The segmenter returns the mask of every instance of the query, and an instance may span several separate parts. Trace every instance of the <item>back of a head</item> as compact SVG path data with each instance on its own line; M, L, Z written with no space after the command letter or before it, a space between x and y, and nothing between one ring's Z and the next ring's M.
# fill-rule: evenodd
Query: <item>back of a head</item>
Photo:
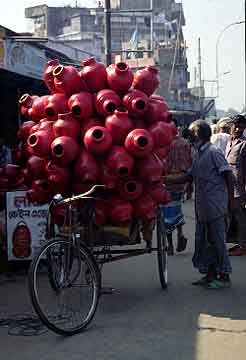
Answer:
M205 121L200 119L195 121L190 125L189 130L195 134L200 139L205 142L210 141L210 140L212 133L210 125Z

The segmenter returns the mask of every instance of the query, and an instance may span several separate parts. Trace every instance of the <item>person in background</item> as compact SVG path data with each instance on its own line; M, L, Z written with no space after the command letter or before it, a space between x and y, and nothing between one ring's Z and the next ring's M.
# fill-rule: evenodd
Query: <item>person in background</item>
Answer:
M13 163L12 162L11 150L5 145L5 140L2 138L0 138L0 167L3 167L9 163Z
M210 125L212 133L213 134L211 135L216 134L217 130L217 125L218 119L213 119L212 122L212 124Z
M193 285L200 285L208 289L218 289L230 287L230 274L232 270L226 245L227 229L227 221L228 207L233 208L233 189L232 172L229 165L221 151L211 144L210 140L212 133L209 124L202 120L198 120L190 125L190 139L197 150L192 166L185 176L175 179L176 183L185 181L190 182L194 181L195 185L195 212L196 220L195 243L195 250L193 258L193 266L198 269L200 273L204 275L200 280L194 282ZM173 179L170 179L168 176L164 179L166 183L173 183Z
M211 139L211 143L221 150L225 156L225 151L228 143L230 140L230 131L231 119L229 118L221 118L217 124L217 128L216 133L212 135Z
M246 140L244 136L244 132L246 128L246 117L240 114L235 116L232 120L231 134L231 138L226 148L226 158L233 172L234 180L234 186L235 208L232 215L235 217L237 225L238 239L236 240L238 244L229 249L229 254L235 256L246 255L246 186Z
M164 206L163 207L164 219L166 227L168 244L168 255L174 255L173 237L173 233L176 228L177 230L177 244L176 251L181 252L185 250L187 244L187 240L183 233L183 225L185 224L184 217L182 209L182 203L184 196L185 186L185 182L178 184L171 184L167 186L167 190L170 192L171 198L171 202ZM190 167L192 162L191 155L191 147L188 141L181 136L178 132L171 146L171 148L166 159L167 167L167 174L174 178L180 175L185 173ZM177 122L175 118L173 120L177 128Z

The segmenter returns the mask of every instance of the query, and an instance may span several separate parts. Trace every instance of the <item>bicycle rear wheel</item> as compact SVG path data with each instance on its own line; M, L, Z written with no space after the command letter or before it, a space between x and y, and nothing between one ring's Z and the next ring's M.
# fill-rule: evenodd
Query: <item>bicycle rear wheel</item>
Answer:
M88 249L84 246L80 247L79 251L65 238L53 240L45 246L31 263L29 274L29 291L34 309L43 323L51 330L62 335L72 335L82 331L92 320L95 314L97 308L100 290L100 283L99 270L96 263Z
M162 209L158 208L157 221L156 225L157 247L157 248L158 269L160 281L162 289L166 289L168 284L168 264L167 243L165 225L162 216L161 210Z

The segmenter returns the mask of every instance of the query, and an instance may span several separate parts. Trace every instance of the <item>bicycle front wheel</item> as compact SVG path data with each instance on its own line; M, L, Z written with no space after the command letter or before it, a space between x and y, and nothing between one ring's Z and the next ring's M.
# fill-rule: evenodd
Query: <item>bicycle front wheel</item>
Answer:
M33 306L41 321L51 330L61 335L72 335L82 331L91 321L95 314L97 308L100 290L100 281L99 272L97 265L88 249L82 245L78 251L66 238L53 240L45 246L31 263L29 274L29 291Z

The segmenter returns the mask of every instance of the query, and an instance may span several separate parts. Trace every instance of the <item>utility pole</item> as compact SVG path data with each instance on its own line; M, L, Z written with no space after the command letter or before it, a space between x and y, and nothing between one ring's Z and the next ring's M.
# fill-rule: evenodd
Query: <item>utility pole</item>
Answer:
M203 97L202 84L202 73L201 56L201 47L200 38L198 38L198 80L199 90L199 94L200 110L201 118L203 118Z
M107 66L111 64L112 60L111 51L111 1L109 0L105 0L104 16L105 30L105 50L106 64Z

